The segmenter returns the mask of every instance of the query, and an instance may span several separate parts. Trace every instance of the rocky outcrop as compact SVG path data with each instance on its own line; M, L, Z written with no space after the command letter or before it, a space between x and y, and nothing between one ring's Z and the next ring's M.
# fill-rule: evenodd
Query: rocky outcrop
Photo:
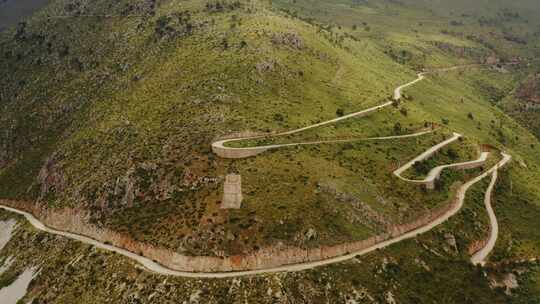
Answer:
M17 225L17 223L15 220L11 219L11 220L4 221L0 221L0 252L4 247L7 243L8 243L12 236L12 232L16 229Z
M504 289L505 294L510 296L511 294L512 296L512 290L518 288L519 286L518 282L517 277L514 273L507 273L502 276L502 278L491 278L489 283L491 288L500 288Z
M282 33L274 34L271 40L273 44L277 45L281 45L288 46L294 49L298 49L299 50L304 48L304 42L302 38L296 33L292 32L290 33Z
M458 252L457 242L455 236L451 233L445 233L444 236L444 238L446 242L454 252Z
M500 58L498 58L495 54L491 54L491 55L485 58L484 62L489 65L492 65L497 64L501 62Z
M469 245L467 250L469 255L471 255L471 256L478 252L487 245L488 241L488 238L480 240L478 240L474 241Z
M521 100L525 102L529 107L534 108L534 105L540 105L540 73L530 77L517 89L516 93L516 97Z
M260 74L264 74L264 73L273 71L277 63L275 60L265 60L256 64L256 69Z

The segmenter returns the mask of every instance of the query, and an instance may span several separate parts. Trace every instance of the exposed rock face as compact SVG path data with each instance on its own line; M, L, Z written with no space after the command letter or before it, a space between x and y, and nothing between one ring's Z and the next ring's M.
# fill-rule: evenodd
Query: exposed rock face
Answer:
M304 47L304 43L302 38L296 33L281 33L279 34L275 34L272 38L272 43L276 45L283 45L288 46L295 49L301 49Z
M0 221L0 250L4 249L3 248L9 241L11 239L12 233L15 229L18 223L14 220L9 220L7 221Z
M489 238L488 236L488 238L480 240L477 240L473 242L469 245L468 250L469 255L473 255L479 251L487 245Z
M200 187L218 183L219 178L211 176L203 176L195 170L189 167L184 167L182 175L176 177L174 171L167 172L160 163L148 162L134 164L129 167L123 175L105 183L101 190L102 195L95 199L102 208L116 209L124 207L133 207L136 203L154 201L161 201L170 199L174 192L179 192L198 189Z
M277 64L275 60L265 60L256 64L256 68L257 70L260 74L264 74L265 72L269 72L273 71L276 65Z
M519 286L516 275L512 273L507 273L499 280L492 278L490 281L490 285L492 288L501 287L499 288L504 288L505 292L508 296L512 294L512 290L518 288Z
M306 232L305 236L306 240L311 240L316 238L317 236L317 231L312 228L311 228Z
M122 200L122 204L131 207L133 206L133 202L135 197L135 185L133 179L128 178L125 185L125 191L124 196Z
M226 176L224 185L224 189L223 200L221 208L224 209L240 209L243 198L242 193L241 180L241 176L236 174L230 174Z
M397 303L392 292L390 291L388 291L385 295L385 299L387 304L397 304Z
M126 235L109 229L104 229L90 223L90 215L88 211L83 211L67 208L59 210L46 209L44 205L29 202L0 200L1 204L29 212L41 220L47 226L60 230L88 236L102 242L107 242L115 246L137 253L154 260L172 269L196 272L222 272L271 268L291 264L322 260L362 250L384 241L425 225L454 207L457 201L427 213L423 216L410 223L389 227L390 232L377 235L364 240L342 244L310 248L291 247L280 244L263 248L249 254L230 256L188 256L169 249L156 247L137 241Z
M516 92L516 97L526 102L528 107L534 107L534 105L540 105L540 74L531 77L520 86Z
M57 191L59 192L63 190L65 183L64 178L59 167L58 163L59 155L55 153L47 159L43 167L41 168L37 178L40 186L40 193L39 200L41 200L48 194L53 191Z

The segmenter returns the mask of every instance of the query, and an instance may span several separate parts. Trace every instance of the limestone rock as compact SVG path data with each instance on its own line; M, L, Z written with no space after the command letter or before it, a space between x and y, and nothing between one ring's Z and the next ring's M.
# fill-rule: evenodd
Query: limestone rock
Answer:
M262 74L266 72L270 72L273 71L276 64L276 61L274 60L265 60L256 64L256 68L259 73Z
M397 304L397 303L392 292L390 291L389 291L385 293L385 299L387 304Z
M512 294L512 290L518 288L519 286L516 275L513 273L508 273L504 275L500 281L496 279L492 279L490 282L490 286L493 288L500 287L500 288L504 288L507 295L511 295Z
M454 235L450 233L445 233L444 237L446 242L453 250L457 252L458 251L457 244L456 240Z
M272 43L273 43L277 45L285 45L295 49L302 49L304 46L304 42L302 38L296 33L293 32L289 33L285 33L275 34L272 38Z
M317 238L317 232L312 228L310 228L305 234L305 240L307 241L312 240Z

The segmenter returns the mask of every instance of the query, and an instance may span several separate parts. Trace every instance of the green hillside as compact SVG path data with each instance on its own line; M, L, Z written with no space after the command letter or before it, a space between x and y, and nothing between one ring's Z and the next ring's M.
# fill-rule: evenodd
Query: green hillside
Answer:
M191 256L245 255L267 247L283 245L310 248L364 240L450 203L455 198L455 189L490 166L462 171L445 171L434 192L398 179L391 172L457 131L465 136L406 176L422 179L433 166L476 159L479 146L489 145L493 151L487 163L491 166L501 160L498 150L512 154L513 160L499 176L494 203L500 223L500 238L490 259L495 266L479 270L470 264L467 249L489 232L483 201L487 180L475 185L467 195L464 209L448 222L419 237L343 263L301 272L228 279L199 280L163 277L135 267L128 259L34 230L20 218L0 210L0 219L15 218L22 224L0 255L1 266L8 256L18 256L12 267L0 275L0 287L9 285L31 260L40 257L44 262L25 299L40 303L125 303L194 303L193 293L200 303L370 303L487 303L535 303L540 300L537 265L515 266L498 263L539 256L540 172L538 108L540 33L537 17L540 7L535 1L389 1L307 0L239 1L157 0L83 1L51 0L47 7L0 33L0 199L26 201L52 211L68 208L81 212L91 225L117 232L131 241ZM238 132L266 133L292 130L372 107L390 101L395 87L413 80L419 71L494 61L516 64L483 65L427 75L425 80L407 89L401 101L368 116L347 120L287 136L261 138L235 142L234 147L293 143L350 137L357 138L405 135L436 124L435 132L414 138L286 147L238 160L221 158L212 152L211 142ZM231 172L241 173L244 200L239 210L222 210L223 180ZM519 287L506 294L489 280L518 272ZM74 256L81 256L80 266L66 266ZM447 242L449 233L456 239L456 251ZM122 283L123 288L109 286L111 279Z

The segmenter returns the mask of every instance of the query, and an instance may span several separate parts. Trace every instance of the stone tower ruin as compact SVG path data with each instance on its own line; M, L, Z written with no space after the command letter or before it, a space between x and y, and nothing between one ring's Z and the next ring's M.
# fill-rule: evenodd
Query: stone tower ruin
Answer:
M224 188L223 201L221 207L223 209L239 209L243 200L241 182L241 175L235 174L228 174L225 179Z

